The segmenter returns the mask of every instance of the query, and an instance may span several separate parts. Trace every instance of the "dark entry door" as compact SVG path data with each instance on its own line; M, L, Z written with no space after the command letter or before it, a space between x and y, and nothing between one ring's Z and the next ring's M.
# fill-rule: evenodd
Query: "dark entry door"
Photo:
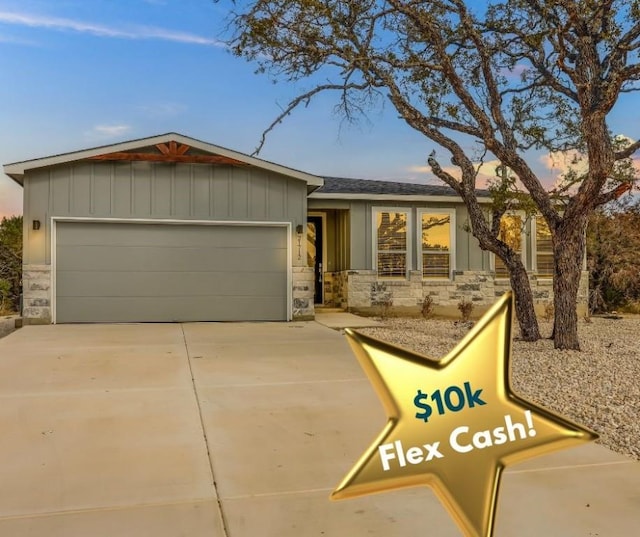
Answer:
M322 217L318 216L308 216L307 221L307 246L308 266L314 267L315 281L314 303L319 304L323 304L323 234Z

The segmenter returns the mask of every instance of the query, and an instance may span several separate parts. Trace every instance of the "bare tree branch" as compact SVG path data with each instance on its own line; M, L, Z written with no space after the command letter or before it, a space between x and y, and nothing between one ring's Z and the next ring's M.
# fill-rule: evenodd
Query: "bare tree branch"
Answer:
M301 105L307 106L315 95L327 91L338 90L342 92L342 99L345 106L348 102L346 93L351 90L365 90L369 88L368 84L345 83L343 84L325 84L317 86L311 90L300 95L291 100L281 112L262 133L259 143L253 152L252 156L258 155L263 148L269 133L296 109Z
M631 157L640 147L640 140L637 140L622 150L615 152L614 155L616 161L622 160Z

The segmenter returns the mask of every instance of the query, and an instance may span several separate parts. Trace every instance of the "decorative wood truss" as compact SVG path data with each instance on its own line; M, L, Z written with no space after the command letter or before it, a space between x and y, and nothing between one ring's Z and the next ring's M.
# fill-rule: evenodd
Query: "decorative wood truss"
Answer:
M191 147L185 144L179 144L173 140L167 143L161 143L154 146L160 152L118 152L99 155L90 158L90 160L115 161L151 161L156 162L189 163L222 164L238 166L246 166L247 164L238 160L228 157L217 155L187 154Z

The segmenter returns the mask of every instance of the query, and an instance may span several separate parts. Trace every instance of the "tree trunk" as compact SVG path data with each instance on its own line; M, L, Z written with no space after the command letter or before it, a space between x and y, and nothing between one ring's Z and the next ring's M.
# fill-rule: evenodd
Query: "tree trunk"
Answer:
M534 308L533 300L533 296L527 272L520 259L515 263L509 263L510 282L511 287L514 293L515 301L515 310L519 325L521 338L525 341L538 341L541 337L537 319Z
M511 288L515 298L515 310L520 330L521 338L526 341L536 341L541 339L538 322L534 309L533 296L529 279L520 255L510 248L496 237L488 226L484 216L475 199L470 200L468 195L460 194L467 207L468 208L473 236L478 239L481 248L492 252L502 260L509 272Z
M553 332L554 348L564 350L580 350L578 332L577 299L585 249L584 236L584 227L572 222L571 225L562 224L558 228L553 241L554 257L554 278L553 282L554 302L554 327Z

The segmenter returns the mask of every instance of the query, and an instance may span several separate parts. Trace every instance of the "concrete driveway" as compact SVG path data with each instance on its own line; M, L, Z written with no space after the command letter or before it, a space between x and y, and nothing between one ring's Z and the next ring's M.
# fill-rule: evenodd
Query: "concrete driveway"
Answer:
M0 341L0 535L15 537L110 537L115 536L188 537L405 536L457 537L460 533L429 488L420 488L332 503L327 497L386 421L380 405L341 333L314 322L304 323L227 323L28 326ZM640 524L640 465L594 444L537 459L505 473L499 503L496 536L538 537L542 535L627 537L636 534Z

